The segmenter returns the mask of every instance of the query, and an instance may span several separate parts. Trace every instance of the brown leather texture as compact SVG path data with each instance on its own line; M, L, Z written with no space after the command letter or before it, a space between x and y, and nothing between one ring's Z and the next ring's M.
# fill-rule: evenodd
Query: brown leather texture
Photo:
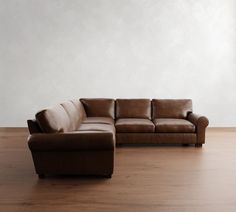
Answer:
M114 99L82 99L69 101L41 111L36 114L36 120L28 120L29 131L31 135L28 140L28 144L31 151L36 171L39 175L46 174L90 174L110 176L113 172L114 154L115 144L194 144L200 147L205 141L205 132L209 122L206 117L192 113L192 101L187 99L177 100L160 100L156 99L152 100L152 108L148 99L118 99L116 103L117 110L116 112L117 118L114 126L115 104ZM154 123L150 120L151 116L151 107L152 109L152 116Z
M115 141L113 137L113 133L107 132L96 132L94 131L84 132L80 131L82 132L64 133L59 133L49 134L45 133L37 134L30 135L28 138L28 142L29 148L33 151L61 151L94 150L113 150L115 146Z
M176 119L162 118L160 119L156 119L154 120L155 130L156 132L167 133L194 133L195 131L195 125L191 123L191 122L184 119Z
M74 131L74 130L78 129L78 128L82 122L83 121L82 116L80 113L80 111L78 109L72 101L66 101L68 102L61 103L61 104L65 110L67 114L69 117L70 122L70 126L69 127L70 131Z
M121 133L140 133L155 132L155 127L153 123L153 122L148 119L129 118L128 118L124 118L122 119L118 119L115 124L116 132Z
M209 122L209 120L204 116L199 115L197 114L191 113L189 114L187 119L196 126L197 138L197 143L200 144L204 144L205 142L205 135L206 127L208 126Z
M92 99L86 98L79 99L82 103L86 112L86 115L89 117L109 117L114 119L115 115L115 101L112 99L108 99L96 98Z
M79 112L79 114L80 118L78 119L83 120L86 118L86 113L83 105L79 99L75 99L71 100L71 101L75 106Z
M36 115L36 119L42 131L48 133L63 132L67 132L72 130L71 127L71 123L68 115L62 105L57 105L50 108L48 108L38 112Z
M168 145L172 145L177 144L175 145L186 144L196 144L197 139L196 137L196 133L117 133L116 136L116 144L143 144L141 145L149 144Z
M88 117L83 120L83 124L94 124L98 123L103 124L107 124L114 125L114 119L106 117Z
M175 118L186 119L188 114L191 112L192 112L192 100L190 99L153 99L152 102L152 117L153 119L160 118Z
M114 150L84 150L83 151L79 151L67 152L63 151L46 152L48 151L42 152L38 152L32 151L32 155L35 167L36 173L40 175L47 175L51 176L56 175L96 175L102 176L109 177L113 174L114 158Z
M35 119L31 119L33 120L27 120L28 129L30 134L37 133L42 133L42 131L40 127Z
M78 127L78 131L99 131L110 132L114 134L115 134L115 129L114 125L106 124L96 123L92 123L84 124L85 123L81 124L79 128Z
M117 99L116 102L116 119L121 118L144 118L151 119L151 101L148 99Z

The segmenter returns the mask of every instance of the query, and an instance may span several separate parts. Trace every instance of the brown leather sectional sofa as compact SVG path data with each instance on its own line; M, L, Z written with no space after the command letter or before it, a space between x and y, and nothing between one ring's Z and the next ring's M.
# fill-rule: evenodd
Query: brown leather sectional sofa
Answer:
M197 115L192 112L192 101L189 99L119 99L79 99L65 102L38 112L34 120L28 120L28 125L30 133L28 140L28 144L31 151L36 171L40 178L46 175L64 174L93 175L100 175L109 177L113 174L114 156L114 152L116 144L180 144L184 145L193 144L197 147L201 147L205 142L205 130L208 125L208 119L203 116Z

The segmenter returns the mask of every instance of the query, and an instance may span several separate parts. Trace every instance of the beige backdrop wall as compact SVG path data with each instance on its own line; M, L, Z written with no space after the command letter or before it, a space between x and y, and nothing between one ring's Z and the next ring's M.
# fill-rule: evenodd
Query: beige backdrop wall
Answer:
M42 108L71 98L88 97L136 98L140 97L155 98L192 98L194 103L194 110L209 117L211 126L236 126L236 0L69 0L49 0L45 1L31 0L0 0L0 126L26 126L26 119L32 118L35 112Z

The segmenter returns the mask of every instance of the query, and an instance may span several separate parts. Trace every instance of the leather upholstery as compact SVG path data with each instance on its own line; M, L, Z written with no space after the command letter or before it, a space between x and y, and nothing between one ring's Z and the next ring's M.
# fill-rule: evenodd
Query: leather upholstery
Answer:
M90 124L88 123L92 124L91 123L95 124L98 123L103 124L107 124L114 125L114 120L112 118L104 117L88 117L83 120L83 124Z
M195 125L188 121L184 119L176 119L162 118L160 119L155 119L154 122L155 126L155 130L156 132L167 133L194 133L195 131Z
M113 172L114 160L114 150L81 150L76 151L32 151L32 154L35 167L36 173L40 175L86 175L84 176L91 175L96 175L108 177L112 177L111 176Z
M188 99L153 99L152 102L152 113L153 113L152 117L153 119L160 118L175 118L186 119L188 114L188 113L192 112L192 100Z
M88 132L84 132L80 131L82 132L71 133L67 133L43 134L34 134L30 136L29 135L28 142L29 148L33 151L67 151L88 150L113 150L115 145L115 142L113 138L113 134L109 132L98 132L92 131Z
M48 133L63 132L67 132L72 130L70 120L68 115L64 108L63 109L62 105L56 105L56 106L39 111L36 115L36 119L42 131Z
M114 134L115 134L115 130L114 125L105 124L97 123L89 123L87 124L81 124L79 128L78 127L78 131L99 131L110 132Z
M70 128L69 126L70 131L74 131L74 130L78 129L78 128L83 120L81 116L81 113L80 112L72 102L73 101L69 101L65 102L61 104L67 113L68 117L69 115L70 124Z
M33 120L27 120L27 123L30 134L37 133L42 133L42 131L37 122L34 118Z
M84 98L79 100L83 103L83 105L85 110L88 117L109 117L114 119L115 113L115 101L112 99L100 99L102 98L88 99Z
M133 132L140 133L144 133L153 132L155 131L155 127L153 123L148 119L144 119L130 118L126 118L124 119L118 119L115 124L116 130L116 132L121 133L135 133Z
M151 119L151 101L148 99L117 99L116 102L116 118L144 118Z
M165 145L182 144L196 144L196 133L117 133L116 136L116 144L161 144Z
M209 120L204 116L199 115L192 113L189 114L187 119L196 126L197 138L197 143L200 144L204 144L205 142L205 135L206 127L208 126L209 122Z
M79 99L73 99L75 100L71 100L71 101L75 106L79 112L79 116L80 116L79 120L84 120L86 117L87 116L83 105L80 101Z
M205 141L205 131L209 122L206 117L191 113L192 109L192 104L191 100L152 100L152 108L150 105L150 100L144 99L138 99L130 100L118 99L116 104L117 108L116 114L117 119L114 127L115 104L113 99L82 99L69 101L41 111L36 114L36 120L28 120L29 131L31 135L28 140L28 144L31 151L35 167L36 173L40 175L45 174L90 174L111 176L113 172L114 156L115 143L120 144L175 144L194 144L200 147ZM153 111L152 116L154 123L151 120L151 107Z

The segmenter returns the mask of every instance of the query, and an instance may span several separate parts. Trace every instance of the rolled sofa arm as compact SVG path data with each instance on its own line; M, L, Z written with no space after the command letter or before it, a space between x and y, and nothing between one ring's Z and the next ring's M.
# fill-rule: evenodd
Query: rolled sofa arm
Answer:
M100 132L96 131L92 132L91 131L89 132L81 132L59 133L55 133L51 134L47 133L37 133L33 134L28 137L28 145L31 151L82 151L95 150L93 151L100 150L114 150L115 146L115 142L113 134L109 132Z
M197 115L199 114L190 113L187 118L189 121L195 125L197 134L197 144L204 144L205 142L205 135L206 127L208 126L209 122L209 121L205 116Z

